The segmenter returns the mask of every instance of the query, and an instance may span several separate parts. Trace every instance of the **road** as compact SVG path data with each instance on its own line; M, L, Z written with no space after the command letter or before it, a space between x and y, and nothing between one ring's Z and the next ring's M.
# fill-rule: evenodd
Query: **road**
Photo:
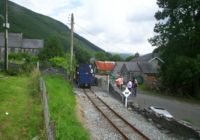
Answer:
M162 107L169 111L177 120L182 120L189 121L192 125L193 126L199 130L200 130L200 105L187 103L186 102L178 101L174 99L170 98L166 98L150 94L146 94L145 92L147 91L138 91L138 93L137 97L132 100L136 103L139 104L140 107L145 108L149 107L150 106L155 106Z

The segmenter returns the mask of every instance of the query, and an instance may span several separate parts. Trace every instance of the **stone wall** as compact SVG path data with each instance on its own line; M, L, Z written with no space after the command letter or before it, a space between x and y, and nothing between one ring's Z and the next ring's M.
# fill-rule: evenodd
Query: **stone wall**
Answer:
M200 139L200 132L197 130L196 130L190 126L178 121L174 119L170 119L160 115L156 114L149 109L142 109L137 105L132 104L131 106L132 110L138 112L140 114L141 114L150 121L153 121L158 128L161 129L165 129L167 133L172 133L176 135L180 135L184 139L196 139L194 140Z

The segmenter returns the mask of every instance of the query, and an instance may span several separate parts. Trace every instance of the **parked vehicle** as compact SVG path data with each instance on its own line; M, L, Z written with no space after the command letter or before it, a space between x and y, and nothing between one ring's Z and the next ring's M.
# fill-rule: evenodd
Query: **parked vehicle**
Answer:
M95 76L94 67L90 64L79 64L76 68L76 82L79 88L80 87L91 87L89 86L94 85L95 81Z
M148 108L154 112L154 113L159 115L162 116L166 117L167 118L172 119L173 117L168 111L163 108L159 107L151 106Z

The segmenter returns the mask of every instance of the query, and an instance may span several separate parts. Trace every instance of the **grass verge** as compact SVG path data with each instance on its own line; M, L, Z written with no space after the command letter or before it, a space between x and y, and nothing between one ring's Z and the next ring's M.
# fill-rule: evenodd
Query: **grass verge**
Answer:
M45 75L44 78L45 80L48 93L48 100L50 113L51 119L55 122L56 126L56 138L60 140L89 140L89 134L86 130L78 120L76 116L75 105L76 107L76 101L73 90L71 85L60 76L56 75Z
M24 140L31 139L36 136L37 136L41 139L45 139L43 125L42 107L40 97L39 90L39 86L37 76L38 72L34 72L28 76L5 76L4 74L0 74L0 125L0 139L4 140Z

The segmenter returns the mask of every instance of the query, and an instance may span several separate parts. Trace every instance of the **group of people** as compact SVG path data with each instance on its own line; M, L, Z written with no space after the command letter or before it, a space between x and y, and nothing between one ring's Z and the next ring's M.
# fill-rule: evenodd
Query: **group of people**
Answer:
M130 80L128 81L127 86L127 87L131 93L132 94L136 97L137 93L137 88L138 84L137 79L133 79L132 81Z
M128 88L132 95L136 97L137 93L137 88L138 84L137 79L133 78L132 82L130 79L127 84L127 88ZM120 88L121 89L122 89L123 81L123 79L120 75L115 81L116 86Z

